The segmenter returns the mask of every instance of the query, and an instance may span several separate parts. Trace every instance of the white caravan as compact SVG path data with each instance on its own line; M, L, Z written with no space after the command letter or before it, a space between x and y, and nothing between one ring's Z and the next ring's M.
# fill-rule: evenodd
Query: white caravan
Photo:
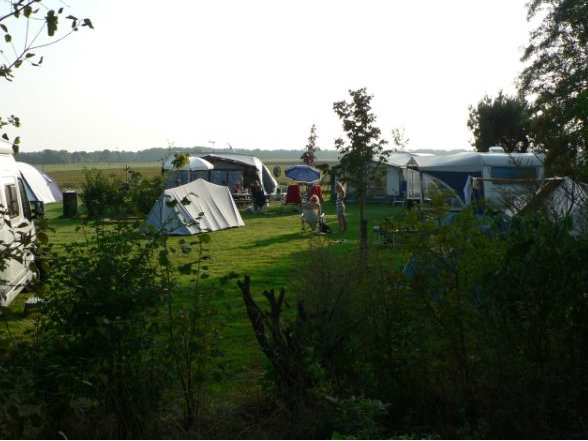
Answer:
M8 306L21 291L28 284L36 278L36 271L31 270L31 264L35 258L34 248L35 228L33 218L36 210L32 210L26 194L25 184L13 156L11 147L0 146L0 276L0 306Z

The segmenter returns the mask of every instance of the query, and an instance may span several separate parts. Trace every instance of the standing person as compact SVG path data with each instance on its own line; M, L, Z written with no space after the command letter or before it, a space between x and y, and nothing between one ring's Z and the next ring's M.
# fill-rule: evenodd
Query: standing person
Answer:
M264 191L259 182L255 180L252 192L252 199L255 212L266 213L266 199Z
M347 229L347 225L345 213L345 206L344 201L346 194L345 190L341 182L339 180L336 185L336 191L337 195L336 200L336 211L338 218L339 232L345 232Z

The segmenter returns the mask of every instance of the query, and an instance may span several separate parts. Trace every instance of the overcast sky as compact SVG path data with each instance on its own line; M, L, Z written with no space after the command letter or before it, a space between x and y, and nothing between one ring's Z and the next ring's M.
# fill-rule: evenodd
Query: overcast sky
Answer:
M475 105L485 93L494 95L501 89L508 93L514 92L514 80L522 68L520 57L531 27L526 21L525 0L360 0L265 1L251 0L177 0L168 2L144 0L69 0L71 14L92 19L96 30L84 30L43 51L44 61L42 68L21 67L12 83L0 82L0 115L18 114L23 122L21 152L45 149L88 150L106 149L133 150L167 146L170 141L179 147L204 146L269 149L304 148L313 123L317 126L319 147L334 150L334 139L342 135L341 124L332 109L334 101L349 100L348 89L367 88L383 137L390 140L392 128L404 128L411 149L428 148L448 149L470 148L471 134L466 125L469 105Z

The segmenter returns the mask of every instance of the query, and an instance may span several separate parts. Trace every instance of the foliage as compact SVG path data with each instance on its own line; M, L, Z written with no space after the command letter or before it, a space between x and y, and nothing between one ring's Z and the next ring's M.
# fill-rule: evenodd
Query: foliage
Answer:
M588 18L588 4L582 0L532 0L528 5L528 18L542 17L542 21L535 30L531 32L529 45L525 49L522 60L528 64L519 77L519 90L532 100L531 106L534 138L536 143L547 151L547 163L552 169L552 173L562 175L583 173L583 180L586 180L586 151L588 136L588 29L586 25Z
M195 433L200 437L200 427L204 405L204 390L214 374L211 367L212 359L219 355L218 349L215 345L217 329L214 320L216 312L212 305L212 298L223 293L221 289L201 290L200 281L209 277L207 261L211 258L205 252L204 245L210 242L210 237L207 233L200 234L188 243L182 239L179 243L179 248L184 255L190 256L195 246L197 250L196 256L177 268L172 262L172 257L178 250L170 245L167 235L160 232L153 232L160 245L158 260L162 268L166 288L165 293L166 321L161 328L165 335L165 360L173 369L174 389L179 386L181 391L177 399L183 403L183 428L186 434L191 435ZM173 298L177 281L177 272L191 277L192 289L188 299L178 302ZM224 280L229 280L235 276L229 274Z
M127 178L124 182L120 179L113 176L106 176L100 169L85 169L85 181L82 185L81 198L89 219L99 219L107 217L125 217L133 215L144 215L149 212L164 189L164 176L157 176L151 179L144 179L140 173L127 168L126 173Z
M123 197L121 190L122 186L122 182L115 179L109 179L101 170L95 169L85 169L85 181L82 186L81 198L87 214L90 219L97 219L110 216L117 216L125 206Z
M316 132L316 126L314 123L311 128L309 137L307 145L305 146L305 150L300 158L305 163L303 164L313 166L316 159L316 152L320 149L316 145L316 141L317 137Z
M410 140L406 135L405 130L403 129L394 128L391 132L393 143L397 148L401 150L405 149L408 145Z
M333 104L334 111L342 121L343 127L348 139L347 145L341 137L335 141L335 146L342 156L340 160L346 179L353 185L357 193L360 207L360 222L362 226L361 233L362 247L367 245L367 227L364 228L364 208L369 183L380 164L384 162L389 152L383 151L387 141L380 139L381 131L375 125L375 116L371 111L371 102L372 96L367 94L366 89L362 88L355 91L349 91L351 102L340 101ZM377 165L373 166L375 161Z
M583 437L588 431L583 423L588 415L579 398L586 393L582 376L588 374L586 359L588 305L585 298L587 274L581 256L588 252L586 238L571 238L566 222L552 223L541 217L516 219L509 229L500 217L474 214L472 209L449 217L439 195L431 210L413 210L404 221L397 220L388 226L395 233L397 251L411 255L404 267L378 258L366 265L349 265L357 259L316 249L311 255L295 290L304 302L307 319L294 335L323 374L320 384L312 386L344 401L360 396L375 403L388 403L387 412L375 427L389 436L393 433L439 433L443 438L466 437L528 437L551 436Z
M164 189L165 179L164 175L155 176L150 179L145 178L142 174L127 167L127 180L122 189L127 192L126 200L129 204L131 213L141 215L147 215L161 195Z
M12 126L16 128L20 128L20 120L16 115L12 115L5 120L0 117L0 130L7 126ZM18 153L20 142L20 137L16 136L12 141L12 148L14 153ZM3 132L1 136L1 141L10 142L10 137L7 132Z
M385 429L382 425L378 424L378 420L386 415L387 411L387 406L380 401L366 398L360 398L353 396L347 399L338 399L334 397L326 397L336 408L336 417L335 424L336 428L333 434L333 439L385 439Z
M79 434L74 437L109 437L124 438L156 430L148 416L158 414L166 368L157 362L155 347L156 328L154 322L163 291L161 272L154 259L157 248L153 242L136 236L137 225L122 223L110 229L96 224L95 231L85 243L73 243L67 246L65 253L52 253L48 282L44 289L46 302L38 330L29 344L21 347L21 362L30 369L38 404L44 415L43 431L46 435L60 430L67 434Z
M468 127L474 135L474 146L478 152L487 152L490 146L502 146L506 152L526 152L530 145L529 132L529 116L526 102L522 99L505 95L500 91L496 98L492 99L486 94L476 107L470 106L469 110Z
M173 158L172 164L174 168L181 168L189 163L189 154L187 153L176 152L174 155L174 160Z
M14 50L15 56L13 60L0 66L0 77L10 81L13 77L13 69L19 68L24 62L37 67L41 65L44 57L37 57L34 51L56 43L82 28L87 27L93 29L92 21L88 18L80 19L70 14L66 16L64 4L59 2L53 2L49 0L10 0L10 12L0 16L0 28L3 32L4 43L11 46ZM17 49L18 42L14 39L14 32L10 29L17 28L20 20L25 21L26 25L23 30L22 45ZM64 33L58 33L63 28L59 28L60 19L65 20L70 25ZM41 36L46 33L46 40ZM11 21L10 25L6 24Z
M57 43L78 30L85 27L93 29L93 24L89 18L79 19L71 14L66 16L63 2L48 0L9 0L5 2L10 5L9 12L3 12L0 16L0 31L3 36L2 43L10 47L10 51L0 49L7 63L0 64L0 78L11 82L14 75L14 69L18 69L24 64L29 64L38 68L43 62L43 56L38 56L35 52L40 49ZM1 136L0 140L11 143L15 155L19 151L20 137L16 136L12 140L8 133L4 132ZM17 116L12 115L4 120L0 116L0 129L7 125L11 125L16 128L20 127L20 122ZM59 26L60 19L65 20L71 25L66 32L60 33L61 28ZM18 34L22 33L21 39L15 38L15 29ZM14 53L14 58L9 59L7 53Z
M202 246L210 240L208 235L199 235L190 243L180 243L178 249L169 245L167 236L148 229L140 222L117 222L109 224L96 223L90 230L83 226L85 241L66 244L64 252L49 249L43 254L49 257L49 279L41 291L44 295L44 311L27 339L18 344L14 341L0 352L3 362L2 397L11 409L6 412L0 411L0 433L14 437L51 437L58 433L65 437L84 438L148 438L172 432L174 438L199 436L205 396L205 387L219 373L213 369L212 360L219 354L215 346L217 327L212 298L220 293L219 289L200 290L199 281L208 277L207 256ZM191 295L181 302L177 298L179 273L193 277ZM173 264L171 257L179 251L190 257L194 245L198 246L197 255L179 267ZM27 387L24 394L21 384Z

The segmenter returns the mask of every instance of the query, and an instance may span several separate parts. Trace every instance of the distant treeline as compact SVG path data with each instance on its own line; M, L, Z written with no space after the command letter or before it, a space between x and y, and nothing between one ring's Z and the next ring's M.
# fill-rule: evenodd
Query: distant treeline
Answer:
M262 159L299 159L302 154L303 150L285 150L237 149L233 151L226 149L212 149L205 147L176 147L172 148L152 148L134 152L132 151L105 150L88 152L84 151L71 152L64 150L53 150L47 149L36 152L23 152L16 155L16 160L33 164L82 164L105 163L150 163L164 160L171 152L190 153L198 152L203 153L215 152L220 153L237 153L254 156ZM334 150L319 150L317 154L317 162L324 160L338 160L338 152ZM446 154L465 150L444 150L422 149L417 151L423 153Z

